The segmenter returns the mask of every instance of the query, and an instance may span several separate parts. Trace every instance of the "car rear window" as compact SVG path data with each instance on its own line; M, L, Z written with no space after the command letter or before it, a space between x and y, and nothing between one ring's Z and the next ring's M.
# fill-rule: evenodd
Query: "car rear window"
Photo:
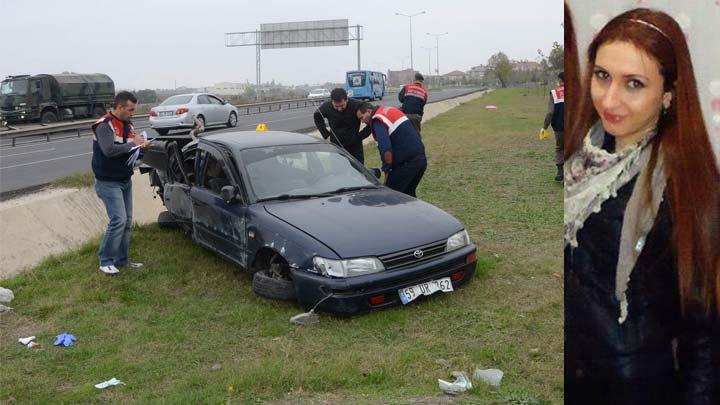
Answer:
M192 98L192 95L178 95L176 96L172 96L167 99L160 104L161 105L173 105L188 104Z

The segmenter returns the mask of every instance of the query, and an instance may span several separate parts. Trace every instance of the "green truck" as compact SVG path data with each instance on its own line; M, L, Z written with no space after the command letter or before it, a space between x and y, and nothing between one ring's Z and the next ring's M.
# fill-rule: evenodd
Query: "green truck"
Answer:
M63 120L87 117L98 117L104 115L111 107L115 92L114 83L111 78L104 74L45 74L9 76L0 83L0 124L39 121L44 124L48 124Z

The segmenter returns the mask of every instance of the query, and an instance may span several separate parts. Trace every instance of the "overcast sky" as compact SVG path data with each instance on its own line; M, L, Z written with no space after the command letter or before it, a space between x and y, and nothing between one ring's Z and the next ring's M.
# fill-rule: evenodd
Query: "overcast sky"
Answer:
M562 3L558 0L451 0L335 1L151 0L75 0L62 2L53 0L0 0L0 37L2 41L0 59L0 77L15 74L57 73L68 70L83 73L104 72L114 79L117 88L129 89L209 86L220 81L255 82L255 47L225 47L224 32L255 31L263 23L335 19L348 19L350 25L364 25L364 39L361 43L362 68L384 71L410 67L410 43L408 18L394 15L395 11L409 15L423 10L427 13L413 18L414 68L424 73L428 70L428 51L422 47L432 48L431 69L436 70L435 39L425 34L449 32L440 39L440 74L455 70L465 71L476 65L485 64L492 54L502 50L512 59L537 60L537 48L548 54L554 40L562 43ZM267 50L262 52L262 82L273 80L286 84L310 84L342 81L345 71L357 68L357 50L353 40L350 46L314 48Z

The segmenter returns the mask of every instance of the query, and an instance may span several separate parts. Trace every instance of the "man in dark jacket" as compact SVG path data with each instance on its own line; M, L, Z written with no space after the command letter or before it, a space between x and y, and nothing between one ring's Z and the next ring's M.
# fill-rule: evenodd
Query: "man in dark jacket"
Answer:
M555 181L563 181L563 143L564 121L564 72L560 72L558 76L558 84L556 88L551 90L548 105L548 109L542 129L546 130L548 126L552 126L556 138L555 159L557 170Z
M325 102L315 111L314 116L315 124L323 137L342 147L360 162L364 164L364 155L362 141L370 135L370 128L368 125L360 132L360 121L356 114L358 108L361 102L354 99L348 99L346 91L341 88L336 88L331 91L331 100ZM327 119L330 129L326 128L325 119Z
M418 133L402 111L396 108L385 106L376 107L366 101L359 106L357 116L370 127L377 142L382 162L382 169L386 174L386 186L416 198L416 189L427 167L424 145Z
M138 148L143 149L149 144L142 136L133 132L133 126L129 119L134 113L137 100L130 92L122 91L116 95L112 111L101 118L92 125L93 135L93 147L92 168L96 179L95 188L97 194L105 206L110 220L99 250L100 271L107 274L118 274L118 268L127 265L134 268L142 267L142 263L132 263L128 261L128 255L132 218L132 178L133 170L131 158Z
M417 72L414 77L414 82L409 84L404 85L398 95L398 98L402 105L400 109L402 110L420 135L421 130L421 123L425 105L428 99L428 95L427 91L422 85L424 78L421 73Z

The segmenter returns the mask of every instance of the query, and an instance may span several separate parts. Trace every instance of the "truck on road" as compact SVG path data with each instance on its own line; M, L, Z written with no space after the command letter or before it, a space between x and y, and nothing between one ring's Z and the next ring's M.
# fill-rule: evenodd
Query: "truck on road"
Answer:
M9 76L0 83L0 123L21 123L35 121L47 124L63 120L87 117L98 117L104 115L111 107L115 93L114 83L110 77L104 74L46 74Z

